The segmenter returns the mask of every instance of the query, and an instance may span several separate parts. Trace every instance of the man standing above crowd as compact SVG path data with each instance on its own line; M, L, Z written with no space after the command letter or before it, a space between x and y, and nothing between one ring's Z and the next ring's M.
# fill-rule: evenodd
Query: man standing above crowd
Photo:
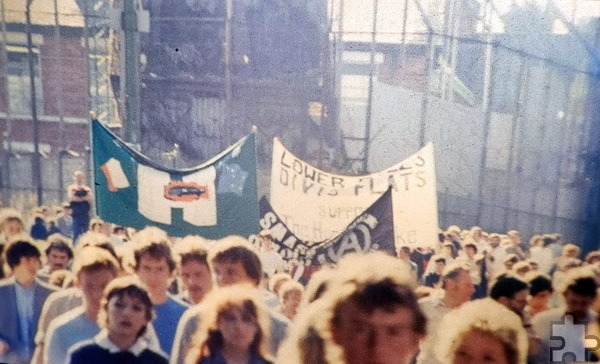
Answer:
M29 363L34 349L34 339L40 315L45 299L57 289L35 278L40 266L40 252L33 243L25 238L18 238L10 243L5 251L6 261L13 273L13 277L3 281L0 285L0 296L2 300L2 309L0 309L0 361L12 363Z
M72 213L73 229L73 241L77 242L79 236L87 231L89 227L90 212L92 197L93 199L92 192L89 186L85 185L84 180L84 174L80 171L76 171L74 174L74 184L71 184L68 188L68 196Z

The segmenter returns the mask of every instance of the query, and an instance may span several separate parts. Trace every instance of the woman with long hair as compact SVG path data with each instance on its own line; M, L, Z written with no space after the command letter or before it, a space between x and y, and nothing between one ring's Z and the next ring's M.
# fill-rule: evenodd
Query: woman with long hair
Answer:
M266 364L271 363L266 346L268 339L268 319L255 289L242 285L236 285L212 290L203 301L200 314L201 324L194 336L193 345L186 357L187 363L194 364Z

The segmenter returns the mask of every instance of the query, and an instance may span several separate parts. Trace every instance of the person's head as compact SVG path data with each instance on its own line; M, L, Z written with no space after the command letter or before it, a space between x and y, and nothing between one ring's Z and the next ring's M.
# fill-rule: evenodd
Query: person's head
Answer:
M556 242L556 238L554 235L550 234L546 234L542 236L543 243L542 246L545 247L546 247Z
M330 311L329 303L323 300L318 300L302 309L294 320L294 324L289 326L286 340L284 340L278 352L276 364L317 364L336 363L341 362L341 351L336 345L337 352L329 354L337 360L327 360L327 351L332 349L333 345L328 345L329 328L323 326L323 312Z
M229 236L220 240L209 252L208 260L217 285L222 287L239 283L248 283L259 286L262 276L262 265L259 257L252 246L245 238L238 236Z
M112 230L112 234L116 236L121 237L124 241L128 241L129 239L126 228L122 226L115 225Z
M562 249L562 256L565 257L574 258L578 258L581 251L581 250L577 245L570 243L565 245L564 245Z
M61 213L64 215L70 216L72 214L71 205L70 207L70 202L64 202L61 206Z
M513 265L512 270L514 274L520 277L525 277L531 270L531 266L529 260L524 260L526 261L520 261L516 263Z
M544 245L543 236L539 235L534 235L530 238L529 243L530 247L540 247Z
M446 258L440 255L435 255L430 258L430 261L434 263L435 265L434 270L439 274L441 274L446 266Z
M40 258L41 254L30 238L26 236L17 236L9 242L4 252L5 260L12 272L17 282L23 285L29 285L33 283L38 270L40 266Z
M500 246L501 240L501 238L499 234L493 233L489 235L489 243L491 247L496 248L499 246Z
M11 238L24 232L24 225L22 216L17 210L11 209L2 209L0 213L0 230L5 236L7 240L11 239Z
M442 254L446 257L454 257L455 255L454 247L453 243L449 242L447 242L442 245Z
M436 354L438 360L455 364L494 363L503 364L518 364L526 362L528 343L527 333L523 327L520 317L497 302L490 299L482 299L466 303L443 318L439 330L445 334L439 336Z
M217 354L224 350L256 355L268 359L266 344L268 340L269 330L268 318L261 304L261 298L257 296L257 292L251 285L239 284L224 287L211 291L202 302L200 315L202 318L201 323L193 338L194 345L187 355L188 362L200 362L203 358Z
M105 288L100 305L101 307L98 317L98 323L102 328L106 328L110 334L136 339L144 334L148 323L152 321L154 317L153 306L148 292L145 286L134 276L124 276L112 280Z
M473 243L468 243L464 245L464 250L466 255L471 259L473 259L477 253L477 248L475 244Z
M529 285L524 281L515 277L508 276L504 276L497 279L493 284L490 291L490 297L517 314L522 316L525 308L527 304L527 300L529 292Z
M530 269L531 267L531 272L535 272L539 271L539 264L537 260L533 259L529 259L528 261L529 263Z
M69 270L65 269L60 269L58 270L54 270L50 275L48 279L48 283L59 288L67 288L71 287L75 278L73 273Z
M73 258L73 253L72 246L69 239L61 235L57 234L53 234L48 240L49 245L45 250L46 259L51 272L55 270L65 269Z
M134 269L136 274L152 294L166 292L169 287L176 267L176 263L173 257L167 234L161 229L154 227L147 227L136 234L133 239L134 247Z
M279 291L281 286L286 282L293 279L292 278L288 273L281 272L279 273L275 273L269 280L269 290L277 295L279 295Z
M40 214L42 217L44 219L49 216L50 211L48 207L49 206L43 205L39 206L34 210L35 215L36 214Z
M406 246L401 246L398 253L398 257L403 260L408 260L410 259L411 251L410 247Z
M85 179L85 176L83 172L79 170L77 170L76 172L75 170L73 177L74 177L74 181L78 184L83 184Z
M186 236L178 243L176 252L179 262L179 272L184 289L188 292L189 298L193 303L199 303L203 298L212 288L212 278L207 259L208 253L204 239L198 236Z
M356 364L369 362L386 363L409 363L418 350L419 344L426 334L426 323L427 319L419 307L415 294L410 286L399 284L392 279L384 279L366 282L347 283L339 288L339 298L334 298L330 328L332 339L342 350L345 363ZM336 295L334 288L332 296Z
M327 289L321 299L312 303L326 302L330 307L322 312L321 325L325 325L325 332L329 332L334 348L341 351L345 363L349 364L370 362L387 363L401 363L408 362L414 357L421 339L425 336L426 318L419 306L413 290L415 283L413 274L398 259L380 252L373 252L366 254L348 254L339 261Z
M563 284L560 291L563 295L567 307L566 312L574 317L575 320L583 320L587 315L590 307L596 298L597 286L593 271L585 267L581 268L576 268L569 271Z
M110 226L111 224L106 222L101 219L96 217L90 220L89 229L91 231L103 234L107 236L109 236L111 232Z
M510 238L513 245L517 245L521 243L521 234L516 230L511 230L507 232L507 236Z
M264 251L270 251L272 248L273 240L272 231L268 229L264 229L259 233L261 249Z
M519 260L518 255L510 253L512 254L507 254L503 261L505 267L507 271L513 270L512 269L512 268Z
M442 288L444 289L446 298L454 303L454 304L459 305L468 301L474 293L474 287L469 267L465 265L455 263L446 266L442 274L441 280L442 282Z
M44 224L45 222L45 218L43 214L39 213L38 213L34 215L34 223L37 224Z
M282 284L281 288L278 295L282 308L283 313L291 320L296 314L302 299L302 297L304 290L304 286L298 282L294 280L289 280Z
M585 263L589 265L595 264L600 262L600 251L596 250L597 251L593 251L587 254L585 258Z
M105 250L111 254L120 264L121 262L120 258L117 254L113 245L107 236L103 234L95 232L89 231L79 237L78 243L75 247L75 251L74 255L77 256L80 250L86 247L92 246L100 248Z
M311 303L321 298L333 284L336 274L334 269L328 267L324 267L312 274L310 279L307 284L303 295L303 301L301 304L302 307L306 307Z
M105 288L119 273L119 264L115 258L107 251L95 246L88 246L81 249L78 253L73 263L73 272L75 276L75 285L81 289L86 307L92 311L98 311L100 307L99 305Z
M529 293L530 295L529 304L532 309L536 311L544 310L548 308L548 304L551 298L554 291L551 278L543 274L536 274L531 276L528 280L530 287Z
M455 225L452 225L448 227L446 231L447 236L454 240L459 238L462 230L459 226Z
M563 257L557 265L557 269L561 271L566 272L574 268L580 267L582 265L582 261L580 259L571 257Z
M470 234L471 238L475 241L479 241L480 240L482 235L482 231L481 227L477 226L473 226L470 230Z

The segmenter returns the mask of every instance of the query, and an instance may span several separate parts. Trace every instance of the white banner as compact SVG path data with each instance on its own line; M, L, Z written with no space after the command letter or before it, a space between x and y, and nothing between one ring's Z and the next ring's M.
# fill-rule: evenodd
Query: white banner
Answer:
M321 170L303 161L288 150L275 137L273 148L270 201L274 210L293 233L304 241L322 241L337 236L358 216L391 186L393 190L392 197L396 246L429 246L437 242L438 220L436 183L433 147L431 143L398 164L379 172L361 176L348 176L329 173Z

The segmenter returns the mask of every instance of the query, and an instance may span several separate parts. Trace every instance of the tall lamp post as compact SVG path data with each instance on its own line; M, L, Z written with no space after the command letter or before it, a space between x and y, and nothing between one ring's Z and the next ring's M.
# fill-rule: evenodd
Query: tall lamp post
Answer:
M37 203L39 207L43 204L43 195L41 177L41 170L39 146L39 122L37 112L36 87L35 82L35 71L34 58L31 29L31 7L33 0L27 0L26 7L26 31L27 41L28 57L29 75L31 96L31 108L33 128L33 142L34 146L33 161L33 169L32 173L37 193Z

